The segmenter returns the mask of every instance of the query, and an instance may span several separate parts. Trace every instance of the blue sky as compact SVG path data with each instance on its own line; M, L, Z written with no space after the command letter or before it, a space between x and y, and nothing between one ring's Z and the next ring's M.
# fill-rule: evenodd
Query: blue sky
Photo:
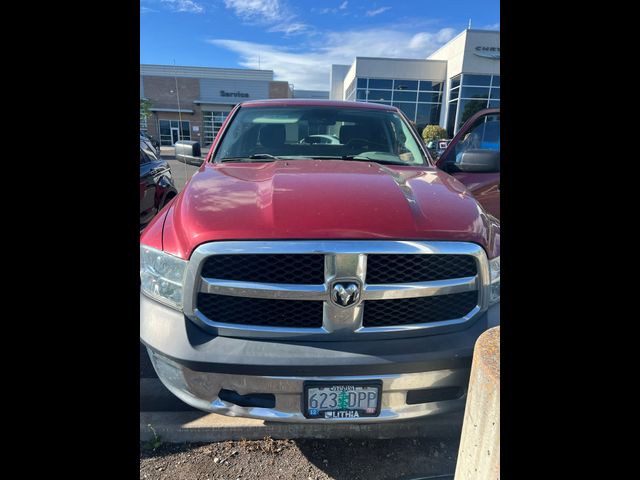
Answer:
M375 56L409 58L423 58L466 28L470 18L474 29L499 29L499 0L374 0L140 0L141 24L140 63L186 65L195 66L273 69L276 80L287 80L297 89L313 89L328 90L330 64L351 64L355 56Z

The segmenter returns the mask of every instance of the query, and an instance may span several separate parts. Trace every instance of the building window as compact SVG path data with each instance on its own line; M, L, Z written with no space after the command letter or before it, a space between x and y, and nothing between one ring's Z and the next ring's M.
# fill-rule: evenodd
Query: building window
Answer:
M416 121L416 125L424 127L424 126L429 125L438 125L440 120L440 104L425 104L419 103L417 106Z
M463 74L451 79L451 88L449 99L454 101L460 98L460 107L457 111L457 119L455 115L456 110L450 107L447 128L450 135L455 135L463 124L467 120L475 113L485 108L498 108L500 96L500 77L496 75ZM453 88L455 84L457 88Z
M228 111L203 111L203 140L204 146L210 146L213 142L217 134L229 113Z
M480 86L487 86L487 87L491 85L491 75L481 75L467 74L463 74L462 81L463 85Z
M404 113L410 120L415 121L416 115L416 102L400 102L394 101L392 106L395 106L404 112Z
M437 92L420 92L418 95L418 102L437 103L441 103L441 94Z
M488 101L484 99L479 100L471 99L464 99L460 101L460 106L458 114L459 119L456 123L456 133L465 122L474 114L483 109L488 108Z
M451 139L454 135L455 123L458 101L449 102L449 107L447 121L447 127L446 127L448 135Z
M489 97L489 87L469 87L463 86L461 92L461 98L474 99L480 99L485 98L485 99Z
M345 99L396 106L403 111L410 120L416 122L417 128L423 128L428 124L438 124L440 117L443 81L419 80L385 79L375 78L356 78L345 92Z
M373 89L382 89L391 90L392 88L393 80L381 79L377 79L369 78L368 88Z
M443 82L439 82L425 81L421 80L419 83L419 90L422 91L432 91L441 92L443 88Z
M415 91L394 91L393 96L393 100L396 101L407 101L416 102L417 98L417 92Z
M159 120L160 144L166 146L173 146L178 140L191 140L190 133L190 121L166 120Z
M418 90L418 81L404 80L394 80L394 90L410 90L414 91Z
M389 101L392 99L392 91L388 90L368 90L368 98L366 98L370 101L382 101L380 100Z

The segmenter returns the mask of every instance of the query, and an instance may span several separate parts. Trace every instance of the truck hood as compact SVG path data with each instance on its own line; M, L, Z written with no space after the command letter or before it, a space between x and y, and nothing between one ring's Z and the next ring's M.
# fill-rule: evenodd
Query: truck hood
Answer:
M168 212L163 229L163 250L187 259L199 244L218 240L305 239L388 239L468 241L482 245L492 258L499 229L461 182L435 168L384 166L376 163L335 160L285 160L266 163L244 163L206 164L194 175Z

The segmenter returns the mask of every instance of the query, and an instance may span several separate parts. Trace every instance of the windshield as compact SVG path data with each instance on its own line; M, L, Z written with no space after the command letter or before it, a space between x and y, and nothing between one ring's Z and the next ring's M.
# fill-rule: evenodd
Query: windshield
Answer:
M269 107L241 108L233 118L213 158L218 162L238 160L267 161L298 158L321 159L369 160L384 163L407 165L426 165L426 161L406 122L396 112L370 109L303 106Z

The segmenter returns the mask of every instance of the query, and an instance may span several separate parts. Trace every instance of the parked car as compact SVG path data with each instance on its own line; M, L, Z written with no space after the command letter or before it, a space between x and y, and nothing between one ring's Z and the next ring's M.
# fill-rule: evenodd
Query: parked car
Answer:
M438 159L446 149L451 141L452 140L446 139L434 139L427 142L427 148L431 154L435 161Z
M163 385L186 403L207 412L285 422L381 422L402 420L464 409L474 344L480 334L500 321L500 226L460 181L432 164L422 140L399 108L372 103L319 100L282 99L246 102L234 107L201 167L169 207L158 214L141 235L140 338ZM299 143L310 129L338 135L338 144Z
M149 134L145 131L140 131L140 136L141 141L144 141L148 143L156 153L159 156L161 152L160 147L160 142L154 137Z
M500 108L481 110L467 120L437 161L436 165L453 176L464 184L490 214L500 220Z
M142 140L140 142L140 229L144 228L153 218L178 192L174 185L169 164L158 155L155 152L152 146Z

